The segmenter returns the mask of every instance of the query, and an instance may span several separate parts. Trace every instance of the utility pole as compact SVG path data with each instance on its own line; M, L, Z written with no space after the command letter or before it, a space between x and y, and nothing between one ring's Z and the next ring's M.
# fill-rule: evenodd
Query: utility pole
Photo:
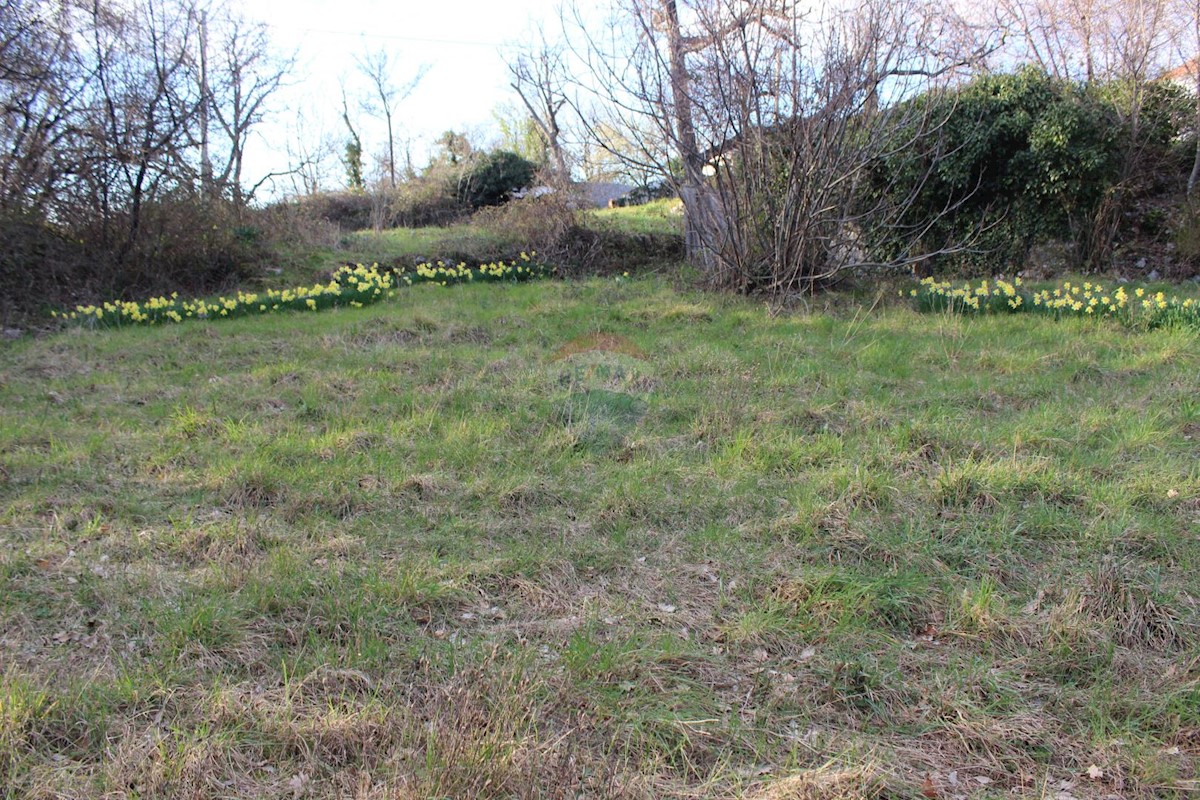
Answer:
M209 148L209 117L211 97L207 71L207 42L208 36L207 11L201 10L199 28L201 101L200 106L201 188L205 197L211 199L213 191L213 169Z

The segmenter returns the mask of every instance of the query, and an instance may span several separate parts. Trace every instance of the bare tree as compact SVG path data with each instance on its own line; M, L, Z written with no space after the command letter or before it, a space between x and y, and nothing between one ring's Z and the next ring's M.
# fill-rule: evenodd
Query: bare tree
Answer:
M492 115L499 134L494 143L496 148L513 152L538 165L547 166L551 160L544 136L523 105L501 104L494 109Z
M827 8L805 16L788 0L696 0L685 7L672 0L643 0L622 7L623 18L632 32L624 48L591 38L585 57L595 73L597 90L628 131L652 131L631 158L655 165L659 174L675 182L684 201L689 255L705 268L714 284L743 291L787 292L813 289L854 266L908 263L932 257L918 246L931 221L910 224L906 211L916 197L868 190L877 163L899 151L908 153L919 169L932 170L941 145L940 122L918 106L899 102L950 80L986 50L962 33L958 20L913 0L897 3L869 2L855 9Z
M2 295L15 285L39 288L30 295L76 297L80 291L117 292L173 287L204 291L229 278L256 256L252 245L232 230L262 182L281 175L248 176L247 147L287 69L287 61L274 59L263 27L246 23L221 0L0 0L0 287Z
M206 112L216 122L222 146L220 161L210 175L211 184L223 192L238 206L244 205L264 182L279 175L273 174L261 177L255 185L248 188L243 185L246 147L253 129L264 120L269 100L281 86L294 64L294 58L273 55L265 24L249 22L235 14L224 12L213 25L207 15L201 19L201 61L205 66L205 76L202 82L207 98ZM215 49L210 55L208 47L215 40ZM207 139L208 131L203 129L201 136Z
M43 5L35 0L5 0L0 3L0 208L42 215L75 169L79 97L89 83L64 19L47 14Z
M87 137L95 155L87 175L103 218L111 222L121 220L120 230L106 226L107 233L116 237L117 261L123 261L140 236L144 203L188 171L178 143L193 140L194 127L205 99L190 68L199 19L193 6L166 7L149 0L144 0L118 12L102 7L97 0L92 6L89 22L91 38L88 68L96 77ZM114 203L123 209L116 215Z
M581 168L588 181L627 181L643 188L661 179L656 170L649 169L638 155L642 146L653 139L653 131L629 131L597 119L589 128L590 137L585 140L581 159Z
M1173 54L1169 45L1180 33L1177 20L1172 13L1172 0L1000 0L1001 23L1010 34L1004 52L1012 60L1035 63L1057 78L1080 81L1123 80L1142 85L1163 67Z
M1017 62L1032 62L1042 67L1048 74L1061 79L1094 79L1097 72L1096 58L1097 54L1096 29L1099 13L1100 0L1000 0L999 7L1002 14L1002 24L1012 32L1006 54Z
M371 95L364 105L369 112L383 118L387 129L387 170L391 188L396 186L397 165L395 152L396 136L394 125L394 116L397 105L409 96L416 88L428 70L428 66L422 66L407 80L399 84L394 83L394 74L397 66L392 55L385 49L380 49L358 60L357 64L359 71L369 82Z
M529 40L533 43L517 51L514 58L509 63L510 85L520 98L543 139L555 174L561 180L569 180L570 170L564 147L562 126L560 118L568 102L567 91L568 78L564 46L550 44L542 28Z
M1200 0L1186 0L1181 5L1184 33L1180 40L1187 43L1179 48L1183 55L1183 64L1181 68L1185 78L1191 79L1195 112L1194 123L1194 133L1196 140L1194 160L1187 184L1187 195L1189 199L1193 198L1197 184L1200 180Z
M298 195L314 195L321 191L329 179L329 163L335 160L338 147L336 138L323 128L314 126L312 113L302 109L297 112L289 129L287 144L288 167L287 176L290 180L293 192ZM319 121L323 116L317 113L316 117Z

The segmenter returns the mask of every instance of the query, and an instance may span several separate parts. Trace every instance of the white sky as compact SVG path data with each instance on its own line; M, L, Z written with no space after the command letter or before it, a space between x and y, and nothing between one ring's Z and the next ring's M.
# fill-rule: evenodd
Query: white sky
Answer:
M508 74L502 51L508 52L542 21L549 32L558 29L555 0L276 0L240 0L246 17L267 22L272 41L281 52L296 54L297 62L288 86L273 99L274 117L261 127L259 140L250 148L247 181L257 181L255 174L283 168L287 164L286 147L302 115L308 139L323 131L337 141L339 154L348 136L341 119L341 80L352 96L367 89L364 79L356 73L355 56L387 47L398 65L394 83L404 85L423 64L429 70L413 94L398 107L397 160L403 162L399 143L410 137L415 166L426 164L430 142L448 128L489 137L497 133L493 113L498 105L520 103L508 84ZM356 118L370 170L371 156L386 145L385 128L362 112ZM335 158L332 162L330 187L343 184L344 172Z

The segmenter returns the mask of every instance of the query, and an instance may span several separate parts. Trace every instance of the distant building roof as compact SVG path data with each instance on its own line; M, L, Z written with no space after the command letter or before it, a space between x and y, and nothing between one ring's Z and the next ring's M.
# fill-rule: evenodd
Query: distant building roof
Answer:
M573 196L577 196L584 205L599 208L607 207L610 201L625 197L635 188L625 184L606 182L579 182L574 185ZM541 185L518 190L511 193L512 199L536 198L555 193L556 189L549 186Z
M557 191L551 187L542 185L515 190L511 193L512 199L536 198L551 194Z
M1177 67L1165 73L1161 79L1176 83L1193 90L1196 88L1198 72L1200 72L1200 57L1192 59Z
M617 200L631 192L634 187L619 183L597 182L580 182L577 186L586 202L595 207L606 207L611 200Z

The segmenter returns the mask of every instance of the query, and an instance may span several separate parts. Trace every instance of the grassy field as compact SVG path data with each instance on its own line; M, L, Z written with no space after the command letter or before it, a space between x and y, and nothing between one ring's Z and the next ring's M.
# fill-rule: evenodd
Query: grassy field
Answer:
M535 798L1186 797L1200 788L1200 336L1179 330L1135 332L1101 320L921 315L899 304L780 313L750 301L680 291L651 279L415 289L382 306L157 329L73 330L0 348L0 797Z

